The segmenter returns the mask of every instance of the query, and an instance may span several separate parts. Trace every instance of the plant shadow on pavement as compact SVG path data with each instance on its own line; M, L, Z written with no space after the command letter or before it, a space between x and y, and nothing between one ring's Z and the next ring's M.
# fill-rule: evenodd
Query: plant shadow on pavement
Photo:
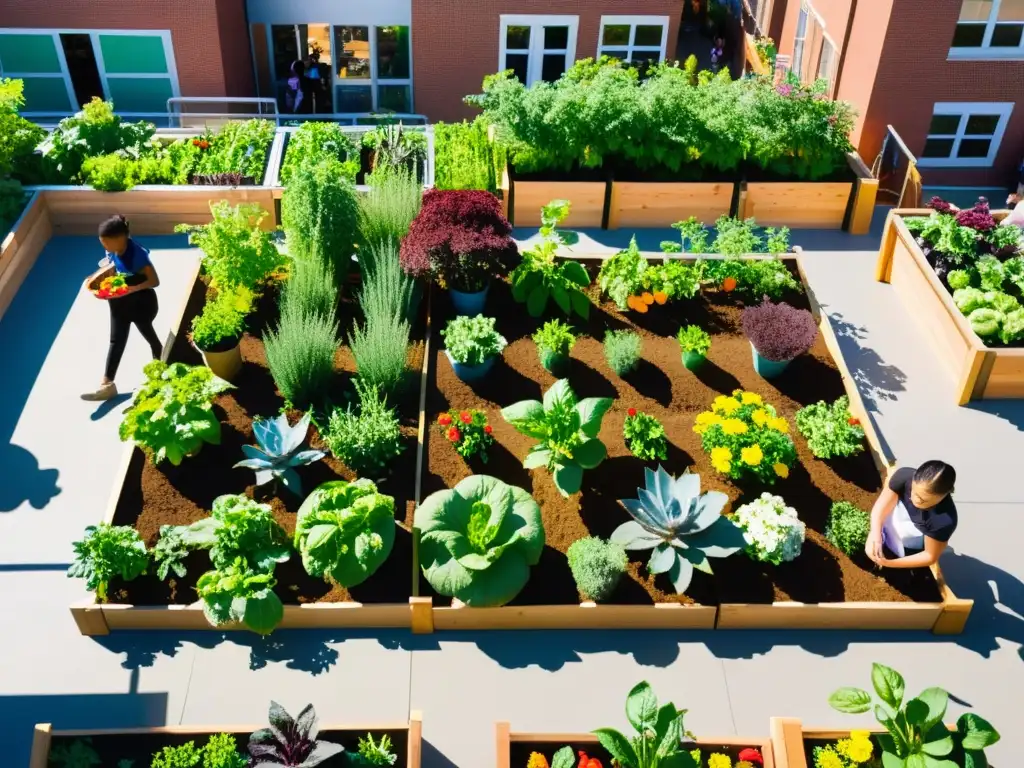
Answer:
M0 444L0 463L3 479L0 483L0 513L16 511L23 503L28 503L33 509L42 510L62 491L58 484L59 472L56 468L41 468L35 454L13 443Z
M846 320L841 312L829 312L828 315L844 359L853 378L869 411L877 411L879 402L895 400L906 388L907 376L901 369L884 361L876 351L863 343L868 335L867 329Z

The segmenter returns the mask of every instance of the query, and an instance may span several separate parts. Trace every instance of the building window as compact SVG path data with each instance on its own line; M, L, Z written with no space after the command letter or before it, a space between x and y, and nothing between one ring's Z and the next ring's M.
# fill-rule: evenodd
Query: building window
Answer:
M666 47L669 24L669 16L602 16L597 52L599 57L605 55L613 57L639 67L664 60L666 53Z
M962 0L961 10L952 41L950 53L950 58L1024 58L1024 0Z
M25 112L71 113L94 96L112 100L119 113L165 113L168 99L180 94L169 31L137 31L17 29L0 29L0 76L21 79L25 82Z
M835 49L831 41L823 38L817 73L817 78L827 81L826 94L831 97L835 72L836 60Z
M525 15L501 15L500 20L499 70L511 70L520 81L529 86L538 81L555 82L571 66L575 56L579 16Z
M1013 108L1014 103L937 103L934 108L933 115L925 145L918 164L923 167L991 167L997 154L1001 140Z
M802 80L802 73L805 41L809 14L807 6L802 4L800 10L794 39L792 65L792 73Z

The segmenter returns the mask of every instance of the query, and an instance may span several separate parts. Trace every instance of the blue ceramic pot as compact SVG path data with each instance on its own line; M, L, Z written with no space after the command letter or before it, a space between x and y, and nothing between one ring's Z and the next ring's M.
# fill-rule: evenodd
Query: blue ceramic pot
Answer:
M790 360L782 361L770 361L760 355L755 348L751 344L754 370L761 376L766 379L771 379L781 374L789 364Z
M470 293L463 292L450 288L449 291L453 305L458 315L465 316L478 316L482 314L484 309L489 290L490 283L481 291Z
M457 377L462 381L468 383L476 382L484 378L493 366L497 356L493 356L482 363L477 365L468 365L459 363L455 361L447 350L444 351L449 360Z

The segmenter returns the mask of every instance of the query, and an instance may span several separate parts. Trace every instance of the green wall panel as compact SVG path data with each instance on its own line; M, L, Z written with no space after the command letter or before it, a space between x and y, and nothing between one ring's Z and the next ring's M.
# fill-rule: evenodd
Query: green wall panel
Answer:
M164 52L163 37L148 35L108 35L100 34L99 39L104 69L109 74L168 73L168 66Z
M5 72L26 74L33 73L58 73L62 71L52 35L34 34L0 34L0 66Z
M46 112L73 111L64 78L25 77L24 82L25 112L36 111Z
M167 100L174 95L170 79L158 78L133 78L111 77L108 81L110 96L118 112L162 112L166 110Z

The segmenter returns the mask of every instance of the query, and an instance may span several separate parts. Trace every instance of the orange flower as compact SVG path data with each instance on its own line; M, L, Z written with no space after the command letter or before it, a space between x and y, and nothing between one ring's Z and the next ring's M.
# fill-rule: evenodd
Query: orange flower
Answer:
M667 303L668 297L666 293L660 291L656 291L653 295L654 302L661 306Z
M737 280L733 277L728 277L723 280L722 287L723 291L727 292L731 292L735 289L737 285Z
M645 305L649 306L654 303L654 299L653 295L649 292L643 292L640 297L642 301Z

